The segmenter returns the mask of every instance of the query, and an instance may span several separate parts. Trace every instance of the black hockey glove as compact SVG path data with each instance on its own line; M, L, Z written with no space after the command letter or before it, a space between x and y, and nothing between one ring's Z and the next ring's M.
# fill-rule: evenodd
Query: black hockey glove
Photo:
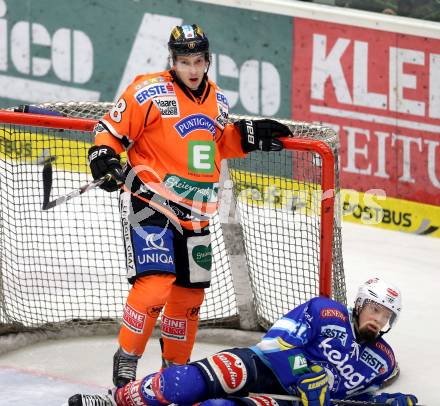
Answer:
M120 186L124 181L123 170L120 162L120 158L111 147L103 145L101 146L93 146L89 149L88 154L89 164L94 180L98 179L108 174L112 175L111 180L105 182L99 187L108 192L112 192L118 190Z
M243 151L246 153L256 150L269 151L279 151L283 149L283 146L281 141L276 138L281 137L286 137L292 134L288 127L274 120L268 119L251 120L243 119L235 122L235 125L239 127L241 134L241 143Z

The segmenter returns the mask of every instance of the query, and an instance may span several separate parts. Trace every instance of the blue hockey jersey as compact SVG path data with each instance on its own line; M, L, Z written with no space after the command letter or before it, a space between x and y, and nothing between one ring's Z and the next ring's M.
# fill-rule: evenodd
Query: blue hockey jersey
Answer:
M396 364L394 354L390 346L381 338L377 339L374 343L357 343L353 325L352 312L345 306L330 299L319 297L311 300L295 308L275 323L258 344L251 348L258 356L273 372L288 393L296 394L296 384L302 375L307 369L307 364L318 364L325 369L329 377L330 393L331 398L341 399L366 394L377 389L392 374Z

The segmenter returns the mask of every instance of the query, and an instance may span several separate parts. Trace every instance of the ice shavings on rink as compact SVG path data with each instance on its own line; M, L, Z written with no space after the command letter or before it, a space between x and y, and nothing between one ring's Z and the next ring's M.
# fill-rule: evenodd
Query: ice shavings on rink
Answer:
M37 406L61 405L68 402L66 396L67 391L72 394L77 391L86 393L97 392L103 392L105 389L99 386L82 384L73 381L71 382L55 377L50 376L29 370L21 370L14 368L0 367L0 381L3 388L0 395L0 405L9 406L13 405L22 406L28 405Z
M111 379L111 368L112 356L118 343L115 337L106 336L49 341L25 348L0 357L0 406L60 406L67 402L68 397L76 393L105 393ZM140 360L139 369L146 373L154 372L158 369L161 363L160 349L157 338L151 340L147 347L144 357ZM196 358L203 358L224 348L224 344L197 343L195 348ZM220 334L224 341L232 333ZM258 333L249 333L249 337L259 337Z

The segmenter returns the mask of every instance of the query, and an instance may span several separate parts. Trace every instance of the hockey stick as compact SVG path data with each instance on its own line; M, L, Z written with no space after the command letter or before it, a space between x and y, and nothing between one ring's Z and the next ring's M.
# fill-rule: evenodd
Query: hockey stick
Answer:
M56 160L56 156L51 156L50 151L46 149L42 151L42 156L38 159L37 164L42 164L43 166L42 176L43 182L43 209L49 202L50 195L52 187L53 172L52 163Z
M18 107L14 108L14 112L45 115L56 116L65 117L66 115L61 112L55 110L51 110L41 107L30 105L24 104L26 105L19 105Z
M56 161L56 156L51 156L50 151L45 149L42 153L41 157L37 160L37 164L43 164L42 178L43 180L43 199L42 210L46 211L64 203L73 198L98 187L107 181L110 181L113 177L110 173L100 178L90 182L67 194L50 201L50 196L52 188L53 178L53 173L52 162ZM118 184L122 184L122 182L118 182Z
M42 210L48 210L55 207L60 205L88 191L96 188L102 185L105 181L110 181L113 177L110 173L100 178L90 182L71 192L65 195L59 197L49 202L49 197L45 195L43 201ZM44 187L45 192L47 187ZM48 189L48 190L50 194L50 189Z
M386 403L377 403L366 401L348 400L330 399L331 404L335 405L352 406L390 406ZM250 393L249 396L267 396L271 397L275 399L293 401L301 402L300 398L296 396L288 395L274 394L270 394ZM425 405L418 404L414 406L423 406Z

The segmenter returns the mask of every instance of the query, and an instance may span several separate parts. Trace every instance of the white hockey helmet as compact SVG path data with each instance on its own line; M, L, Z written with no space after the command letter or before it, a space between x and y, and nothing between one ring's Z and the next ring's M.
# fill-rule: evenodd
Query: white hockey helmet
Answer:
M378 278L372 278L359 287L355 302L355 310L358 316L364 305L370 302L374 302L379 304L390 310L393 314L389 322L389 328L391 328L396 322L399 316L402 306L401 292L397 287Z

